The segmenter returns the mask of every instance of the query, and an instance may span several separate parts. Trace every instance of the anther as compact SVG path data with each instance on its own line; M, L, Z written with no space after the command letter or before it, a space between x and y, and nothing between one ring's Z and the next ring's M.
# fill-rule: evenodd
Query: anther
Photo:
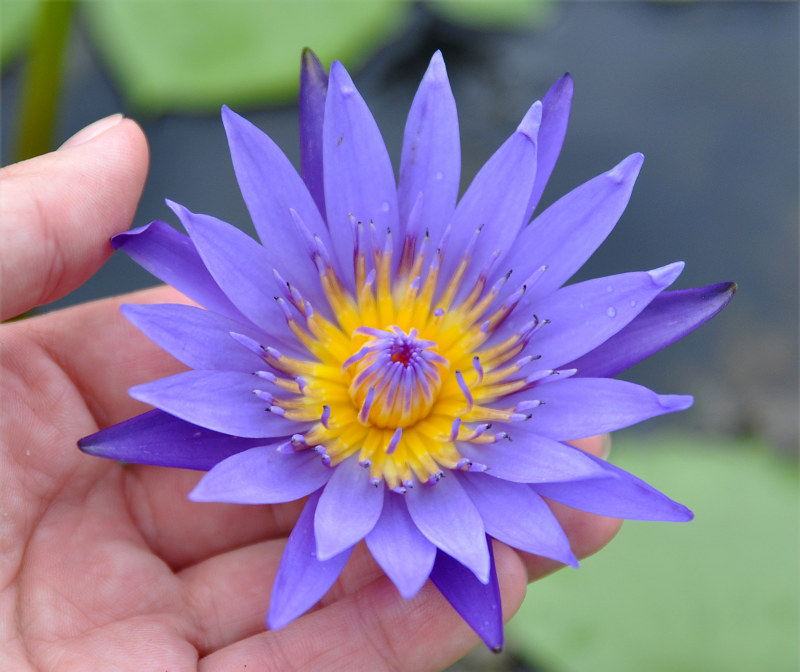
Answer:
M451 428L450 437L450 441L453 442L457 439L459 431L461 426L461 422L462 422L460 417L456 417L453 421Z
M463 394L467 402L467 406L466 413L468 413L472 410L473 404L473 398L468 386L467 385L460 370L456 370L455 374L457 383Z
M330 406L326 404L327 405L323 405L323 411L320 420L321 424L327 429L330 429L330 424L331 410Z
M359 422L364 425L367 425L368 421L368 417L374 401L375 391L375 387L371 386L368 391L358 415Z
M484 370L480 362L480 358L477 354L473 358L472 363L475 370L478 375L478 378L476 384L479 385L482 383L484 375Z
M395 431L386 449L386 454L390 455L394 453L400 441L402 434L402 427L398 427ZM370 392L371 390L374 388L370 388Z

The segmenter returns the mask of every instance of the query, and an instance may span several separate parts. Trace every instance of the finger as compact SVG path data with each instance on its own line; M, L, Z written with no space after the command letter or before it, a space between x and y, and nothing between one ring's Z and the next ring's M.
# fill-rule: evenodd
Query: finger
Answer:
M129 228L143 187L147 169L148 151L144 135L136 123L116 115L88 127L57 151L3 168L0 172L0 239L4 240L0 252L0 284L3 288L3 302L0 317L6 319L38 305L53 301L81 284L100 267L112 251L108 242L110 235Z
M478 643L478 637L456 613L441 594L428 582L412 600L403 599L387 577L379 577L333 603L298 619L280 630L260 633L221 649L202 659L198 668L204 672L233 669L244 660L259 660L259 670L287 672L312 669L321 671L342 669L380 671L402 668L423 671L441 669L461 656ZM501 544L495 544L495 558L502 596L504 620L518 610L525 593L525 570L516 553Z

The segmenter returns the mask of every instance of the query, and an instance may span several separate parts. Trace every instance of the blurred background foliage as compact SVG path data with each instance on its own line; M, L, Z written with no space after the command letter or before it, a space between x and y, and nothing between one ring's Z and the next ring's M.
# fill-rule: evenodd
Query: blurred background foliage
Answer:
M597 3L524 0L407 2L403 0L75 1L0 0L0 57L2 64L2 163L48 151L93 120L120 110L140 121L151 143L152 166L135 225L165 215L164 196L253 230L238 193L217 114L223 102L245 113L298 162L295 94L301 48L311 46L326 64L336 57L346 64L377 118L396 166L405 114L432 51L442 48L459 108L463 153L462 190L534 100L566 69L576 78L576 101L564 150L544 198L546 204L636 150L648 157L630 204L615 232L576 279L660 265L679 258L688 262L680 288L735 279L741 290L727 310L699 332L624 376L662 391L697 394L693 410L617 434L612 459L693 508L697 517L690 525L626 524L615 543L575 572L568 569L532 586L523 608L509 626L507 653L492 657L479 649L452 670L568 672L798 670L798 497L797 459L798 3L654 2ZM126 259L115 255L89 283L47 309L148 286L154 280Z

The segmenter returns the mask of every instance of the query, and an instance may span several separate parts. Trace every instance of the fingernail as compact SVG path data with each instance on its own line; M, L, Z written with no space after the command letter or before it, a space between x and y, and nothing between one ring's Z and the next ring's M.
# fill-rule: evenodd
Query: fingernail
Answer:
M610 434L605 434L601 436L602 441L600 450L598 456L606 461L610 455L612 446L612 439Z
M120 123L124 117L122 113L117 113L96 121L85 127L73 135L62 144L58 149L71 148L86 143L112 127Z

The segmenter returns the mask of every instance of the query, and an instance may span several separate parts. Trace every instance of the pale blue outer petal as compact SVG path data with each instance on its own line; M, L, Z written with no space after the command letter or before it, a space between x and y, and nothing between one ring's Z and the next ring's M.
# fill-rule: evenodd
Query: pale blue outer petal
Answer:
M503 624L501 598L491 543L487 538L490 567L488 582L478 581L474 575L457 560L439 550L430 578L436 587L467 623L481 638L492 651L501 652L503 645Z
M223 433L251 438L289 436L304 431L308 425L289 420L267 410L268 404L254 394L254 389L264 389L267 381L247 373L228 371L189 371L130 388L129 393L133 398L150 404L188 422Z
M500 296L501 300L540 267L547 266L547 270L526 292L522 306L528 305L536 299L555 291L580 269L613 229L628 204L633 187L643 162L642 154L632 154L612 169L575 188L550 206L521 231L511 252L497 267L493 280L512 270L514 279Z
M190 500L250 504L274 504L297 500L322 487L332 475L332 470L323 465L319 455L311 451L289 454L278 451L278 442L249 449L227 458L212 468L200 481L189 496Z
M364 539L372 555L405 599L410 599L419 591L429 576L436 556L436 547L424 536L420 533L409 514L402 495L386 492L382 513L376 525Z
M401 230L397 233L416 238L418 245L427 230L434 241L439 240L443 230L453 215L458 194L461 167L458 116L441 54L438 50L434 55L412 103L405 128L399 174L398 199ZM424 206L409 230L409 216L421 193Z
M683 337L709 320L724 308L736 292L736 283L721 283L702 288L661 292L634 320L598 347L580 358L566 365L566 368L578 368L577 376L613 376Z
M489 555L482 520L478 511L456 478L446 475L434 486L418 485L408 490L405 496L409 512L416 526L432 543L470 569L481 582L485 583L489 581L490 566Z
M628 519L686 522L693 518L692 512L685 506L669 498L642 480L613 465L593 456L587 456L594 461L606 472L606 477L579 481L570 483L540 483L531 485L534 491L543 496L574 508L599 515Z
M285 347L296 342L296 338L288 328L284 314L275 299L278 289L269 258L264 248L244 232L212 216L193 213L176 203L169 203L192 239L205 265L217 283L241 312L255 324L275 337Z
M462 282L462 287L469 288L497 254L499 258L508 253L522 226L527 201L536 173L536 143L541 114L541 103L536 102L529 110L515 132L482 167L457 205L446 240L443 245L444 257L440 274L440 285L444 285L451 279L476 233L480 229L471 257L471 262Z
M252 327L249 322L244 324L194 306L179 304L125 304L120 308L123 315L154 342L181 362L194 369L234 370L251 373L266 368L263 359L253 352L243 347L230 336L231 332L244 334L257 341L261 339L266 346L270 344L264 333Z
M482 473L461 473L457 476L480 512L488 535L520 550L553 559L577 567L578 561L570 547L569 541L559 523L543 499L525 484L502 481Z
M329 250L331 243L327 228L305 184L291 163L276 144L258 128L226 107L223 107L222 116L230 147L231 155L239 186L262 244L266 273L271 273L274 268L319 309L327 304L322 291L318 274L307 239L298 234L290 209L295 211L312 235L317 235ZM272 289L274 280L267 285Z
M526 421L511 423L502 423L496 427L501 431L508 431L514 439L532 433L559 441L573 440L617 430L659 415L684 410L692 405L692 397L681 395L660 395L645 387L626 381L604 378L568 378L536 387L530 390L503 398L502 403L505 407L527 400L536 400L543 403L530 411L530 418Z
M303 49L299 91L299 133L301 156L301 175L320 212L325 214L323 171L323 122L328 79L327 73L317 57L310 49Z
M504 480L522 483L564 481L569 481L594 477L602 475L602 469L582 454L563 444L531 433L525 433L510 441L504 440L490 444L458 443L458 449L462 456L476 463L488 466L487 474Z
M539 201L559 156L566 133L573 95L573 81L568 72L558 80L550 89L542 100L542 120L539 132L539 139L537 155L537 173L526 211L525 222L529 220Z
M158 409L154 409L102 430L80 440L77 444L81 450L88 454L129 463L201 470L207 470L232 455L264 443L264 439L243 438L217 432L185 422Z
M565 287L527 307L542 320L550 320L548 324L535 334L523 353L540 357L534 364L538 370L556 369L593 349L618 332L646 307L659 293L677 278L684 266L681 261L652 271L627 273L590 280ZM523 320L517 319L501 326L495 338L502 339L502 334L509 335L513 326ZM514 313L519 313L526 308L518 307Z
M349 549L326 561L321 561L316 558L316 545L314 535L314 516L320 493L314 493L307 502L290 535L279 566L272 592L267 620L268 628L275 630L286 625L316 604L334 583L344 567L350 555Z
M376 485L370 485L368 472L359 465L356 455L335 466L331 477L323 491L315 514L314 527L317 544L317 558L323 562L353 546L370 532L378 521L383 505L385 488L383 482Z
M354 289L353 251L356 247L355 226L360 221L365 228L367 241L372 236L374 249L383 249L388 229L396 230L398 226L397 192L392 165L379 130L367 106L341 63L336 61L331 66L325 112L323 139L323 162L327 223L330 230L340 277L349 289Z
M123 251L142 267L159 279L177 289L185 295L210 310L233 319L244 319L241 313L220 288L207 270L194 245L188 236L180 233L164 222L155 221L147 225L111 237L111 243L114 248Z

